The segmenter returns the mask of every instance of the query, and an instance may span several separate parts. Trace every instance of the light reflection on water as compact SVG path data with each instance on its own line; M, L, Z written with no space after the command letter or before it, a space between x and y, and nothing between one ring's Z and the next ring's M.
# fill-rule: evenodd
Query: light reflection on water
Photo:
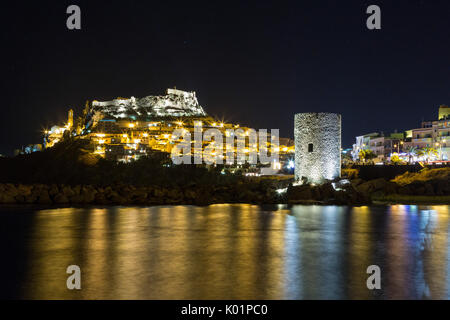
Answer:
M380 299L450 299L450 271L449 206L340 207L336 206L265 206L243 205L214 205L207 207L177 206L141 208L130 207L47 209L49 210L0 209L1 228L0 241L4 258L2 274L8 274L6 285L1 288L1 297L41 299ZM73 264L80 265L82 273L82 291L69 291L66 287L66 267ZM366 288L367 267L374 264L380 266L382 273L382 290L370 291Z

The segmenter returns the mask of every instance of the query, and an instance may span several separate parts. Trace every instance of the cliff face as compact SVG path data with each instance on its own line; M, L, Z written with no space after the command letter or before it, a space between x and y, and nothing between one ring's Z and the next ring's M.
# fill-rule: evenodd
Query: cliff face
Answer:
M177 117L188 116L206 116L206 114L202 107L200 106L196 97L195 92L187 92L168 88L166 96L148 96L141 98L136 98L132 97L128 99L118 98L111 101L106 101L102 102L96 101L91 102L94 113L100 113L104 115L116 118L151 117L156 117L173 116Z

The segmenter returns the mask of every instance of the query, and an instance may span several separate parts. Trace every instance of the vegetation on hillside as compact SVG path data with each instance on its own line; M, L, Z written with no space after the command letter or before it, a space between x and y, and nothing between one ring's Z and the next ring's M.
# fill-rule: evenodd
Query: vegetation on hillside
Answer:
M99 186L119 184L175 186L204 185L220 185L237 183L242 177L238 175L221 174L222 167L207 168L203 166L189 165L172 165L169 153L156 152L147 157L128 163L118 163L106 160L92 153L92 149L88 141L79 139L66 139L53 147L40 152L18 156L14 158L0 158L0 182L15 183L34 183L51 184L55 183L72 185L81 184L95 185Z
M445 180L450 181L450 167L446 167L444 168L431 169L425 168L420 171L415 173L407 172L394 178L392 181L402 186L416 182L424 182L438 180Z

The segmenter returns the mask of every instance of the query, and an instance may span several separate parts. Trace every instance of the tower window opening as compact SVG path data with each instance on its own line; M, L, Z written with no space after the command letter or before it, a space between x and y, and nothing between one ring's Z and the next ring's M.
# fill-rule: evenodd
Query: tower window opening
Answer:
M308 152L311 152L309 153L313 152L313 144L311 143L309 144L308 145Z

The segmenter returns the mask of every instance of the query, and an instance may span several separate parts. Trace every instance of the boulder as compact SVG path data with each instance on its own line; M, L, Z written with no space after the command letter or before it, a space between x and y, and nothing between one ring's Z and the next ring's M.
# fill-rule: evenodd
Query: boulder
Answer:
M63 193L58 193L54 198L54 202L58 204L65 204L69 203L69 200L67 196Z
M312 188L308 185L301 185L299 186L290 186L287 191L287 196L288 200L313 200L313 195Z
M202 206L206 206L211 204L212 202L212 198L208 192L198 192L196 198L194 202L197 205Z
M331 183L326 183L319 186L321 195L324 200L333 198L334 196L335 191Z
M95 202L96 204L100 204L105 205L103 204L108 204L109 202L106 197L104 192L99 192L95 194Z
M32 186L30 185L24 185L20 184L17 186L17 190L20 196L26 196L31 195L32 191Z
M365 194L369 194L376 191L384 189L387 183L387 181L383 178L379 178L377 179L371 180L358 185L354 188L360 193Z
M26 201L25 196L21 195L19 195L15 197L16 203L26 203Z
M16 203L16 201L15 197L9 194L3 193L4 194L0 194L0 203L9 204Z
M302 176L299 180L300 184L303 185L307 185L308 183L308 178L304 176Z
M79 185L75 185L77 186L72 187L72 191L76 194L74 195L79 195L82 187Z
M443 195L450 195L450 182L446 180L440 180L436 182L435 187L435 191L436 195L442 196Z
M311 187L311 189L312 199L317 200L322 200L322 196L320 187L318 186L315 186Z
M47 190L43 189L42 189L39 194L38 199L38 203L41 204L52 204L52 201L49 195Z
M130 203L144 204L147 203L147 199L148 195L146 188L130 188L130 193L124 198L127 198Z
M397 191L398 194L403 195L409 195L413 194L412 189L410 185L403 185L405 186L400 186Z
M88 189L90 188L86 188L82 187L84 188L82 189L79 197L82 199L83 203L92 203L95 201L95 197L97 193L95 189L93 190Z
M49 195L52 197L56 196L59 192L59 189L57 185L56 184L52 184L49 189Z
M365 182L363 179L357 178L358 179L354 179L350 181L350 182L355 189L358 185L359 185Z
M128 197L132 196L132 189L128 186L122 186L117 189L119 189L118 194L124 198L128 198Z
M166 194L164 189L163 188L159 188L157 187L153 189L153 196L157 198L163 198L165 195Z
M349 200L349 194L344 191L336 191L335 194L335 203L341 205L343 205L348 204Z
M110 199L112 203L121 205L127 203L127 199L114 192L114 194L108 199Z
M104 191L103 191L106 196L110 195L113 191L112 187L111 186L107 186L105 189L104 187Z
M424 184L424 194L430 196L436 195L435 194L433 185L429 182L428 182Z
M19 191L17 189L13 184L6 184L5 187L4 194L5 194L11 197L15 197L19 195Z
M395 183L390 181L389 180L386 184L385 189L385 194L396 194L399 187L400 186Z
M171 200L174 200L178 202L182 202L183 200L183 193L178 189L170 189L167 195Z
M346 179L341 179L332 183L333 188L338 191L348 189L346 188L352 187L352 185L350 181Z
M80 194L81 195L77 195L77 194L69 198L70 203L75 204L84 204L85 202L84 196Z
M64 186L61 188L61 192L68 198L69 198L75 195L76 194L72 189L70 186Z
M123 197L117 192L111 189L111 191L107 190L105 191L105 195L108 199L112 199L114 197L120 197L125 198Z
M196 198L197 196L196 192L192 189L187 189L185 190L184 191L184 198L187 199L192 200Z
M31 204L37 202L38 198L38 195L34 194L32 194L28 196L25 196L25 203Z

